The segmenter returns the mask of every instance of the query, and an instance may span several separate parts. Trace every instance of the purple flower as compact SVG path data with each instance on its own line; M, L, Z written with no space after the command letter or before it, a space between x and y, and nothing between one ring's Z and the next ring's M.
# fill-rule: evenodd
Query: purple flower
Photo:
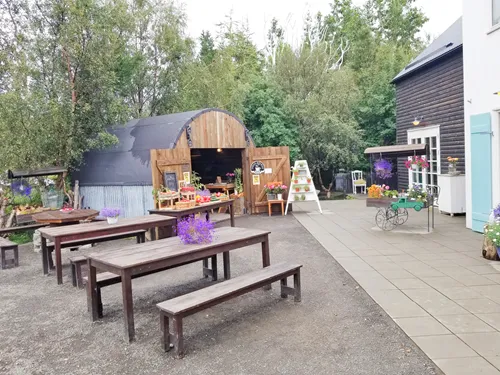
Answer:
M100 216L108 218L108 217L113 218L117 217L120 215L121 211L119 208L110 208L106 207L100 210Z
M493 211L495 218L499 218L500 216L500 204L495 208L494 209Z
M382 179L387 179L391 177L392 177L392 163L387 160L383 159L378 159L380 160L375 161L374 166L376 173L377 177L381 178Z
M201 197L206 196L210 196L211 194L209 190L207 189L203 190L198 190L196 191L196 195L199 195Z
M25 181L19 180L15 181L11 183L11 188L15 196L16 195L20 195L29 196L31 193L32 187Z
M214 228L214 223L204 218L196 218L193 216L188 217L188 218L180 220L177 225L177 233L182 243L187 244L205 244L213 242Z

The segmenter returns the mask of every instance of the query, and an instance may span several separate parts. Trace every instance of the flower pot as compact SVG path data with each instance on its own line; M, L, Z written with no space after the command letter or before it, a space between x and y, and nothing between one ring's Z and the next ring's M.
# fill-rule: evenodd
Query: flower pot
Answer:
M417 170L418 169L418 165L416 164L412 164L411 167L413 170Z
M448 174L453 176L461 174L459 173L461 172L457 172L456 166L457 165L453 163L449 163L448 166Z
M118 217L107 217L107 220L108 224L116 224L118 221Z
M296 193L297 192L300 192L300 188L295 188Z
M267 199L268 201L272 200L276 200L276 194L270 193L267 194Z
M282 194L280 192L278 195L277 193L277 198L278 200L282 200L283 198Z

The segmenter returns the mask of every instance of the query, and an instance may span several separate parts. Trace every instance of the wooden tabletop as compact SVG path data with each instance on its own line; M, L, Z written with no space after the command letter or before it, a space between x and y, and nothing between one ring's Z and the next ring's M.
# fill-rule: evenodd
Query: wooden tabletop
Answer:
M237 242L240 242L267 235L272 232L253 229L227 227L215 229L214 242L207 244L183 245L178 237L174 237L150 242L143 244L128 245L115 250L104 251L87 255L88 258L103 264L121 269L131 268L188 254Z
M159 214L168 215L171 213L177 216L186 216L190 214L195 213L207 211L216 208L230 205L234 203L234 199L230 199L223 201L217 201L203 204L194 207L182 209L152 209L148 211L152 214Z
M99 211L90 209L76 209L70 212L63 212L59 210L55 210L42 212L32 215L32 217L35 221L39 223L54 224L60 224L65 223L76 222L96 217L99 213Z
M75 225L52 227L48 227L40 228L39 230L41 234L50 239L57 237L67 236L75 234L97 233L101 231L116 231L133 226L148 226L152 227L157 223L161 223L170 222L174 223L176 219L172 217L157 215L148 215L134 218L120 218L116 224L108 224L107 221L100 221Z
M212 184L207 184L204 186L208 189L231 189L235 188L235 184L233 183L220 183L222 184L214 183L210 183Z

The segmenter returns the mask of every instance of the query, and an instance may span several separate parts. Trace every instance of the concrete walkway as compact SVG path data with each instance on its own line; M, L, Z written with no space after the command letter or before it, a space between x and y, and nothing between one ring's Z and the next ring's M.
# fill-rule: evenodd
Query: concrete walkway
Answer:
M317 211L314 203L294 204L294 215L299 221L412 339L447 375L500 374L500 270L500 263L488 261L481 257L482 236L465 228L465 218L442 215L436 212L436 229L428 235L423 229L427 224L427 213L411 210L408 222L397 230L384 232L375 227L376 208L366 208L364 200L322 201L323 215Z

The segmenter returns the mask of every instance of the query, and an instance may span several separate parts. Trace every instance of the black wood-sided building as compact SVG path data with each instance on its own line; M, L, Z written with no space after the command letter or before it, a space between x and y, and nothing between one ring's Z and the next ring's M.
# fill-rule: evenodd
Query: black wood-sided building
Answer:
M397 115L397 144L428 143L428 152L427 158L430 166L426 171L410 171L406 169L404 163L407 159L403 158L398 159L398 190L407 189L411 184L418 183L427 186L438 186L439 174L447 173L447 156L459 157L457 169L463 173L465 166L464 162L465 150L464 127L464 99L462 37L462 19L460 18L431 44L393 79L396 89Z

